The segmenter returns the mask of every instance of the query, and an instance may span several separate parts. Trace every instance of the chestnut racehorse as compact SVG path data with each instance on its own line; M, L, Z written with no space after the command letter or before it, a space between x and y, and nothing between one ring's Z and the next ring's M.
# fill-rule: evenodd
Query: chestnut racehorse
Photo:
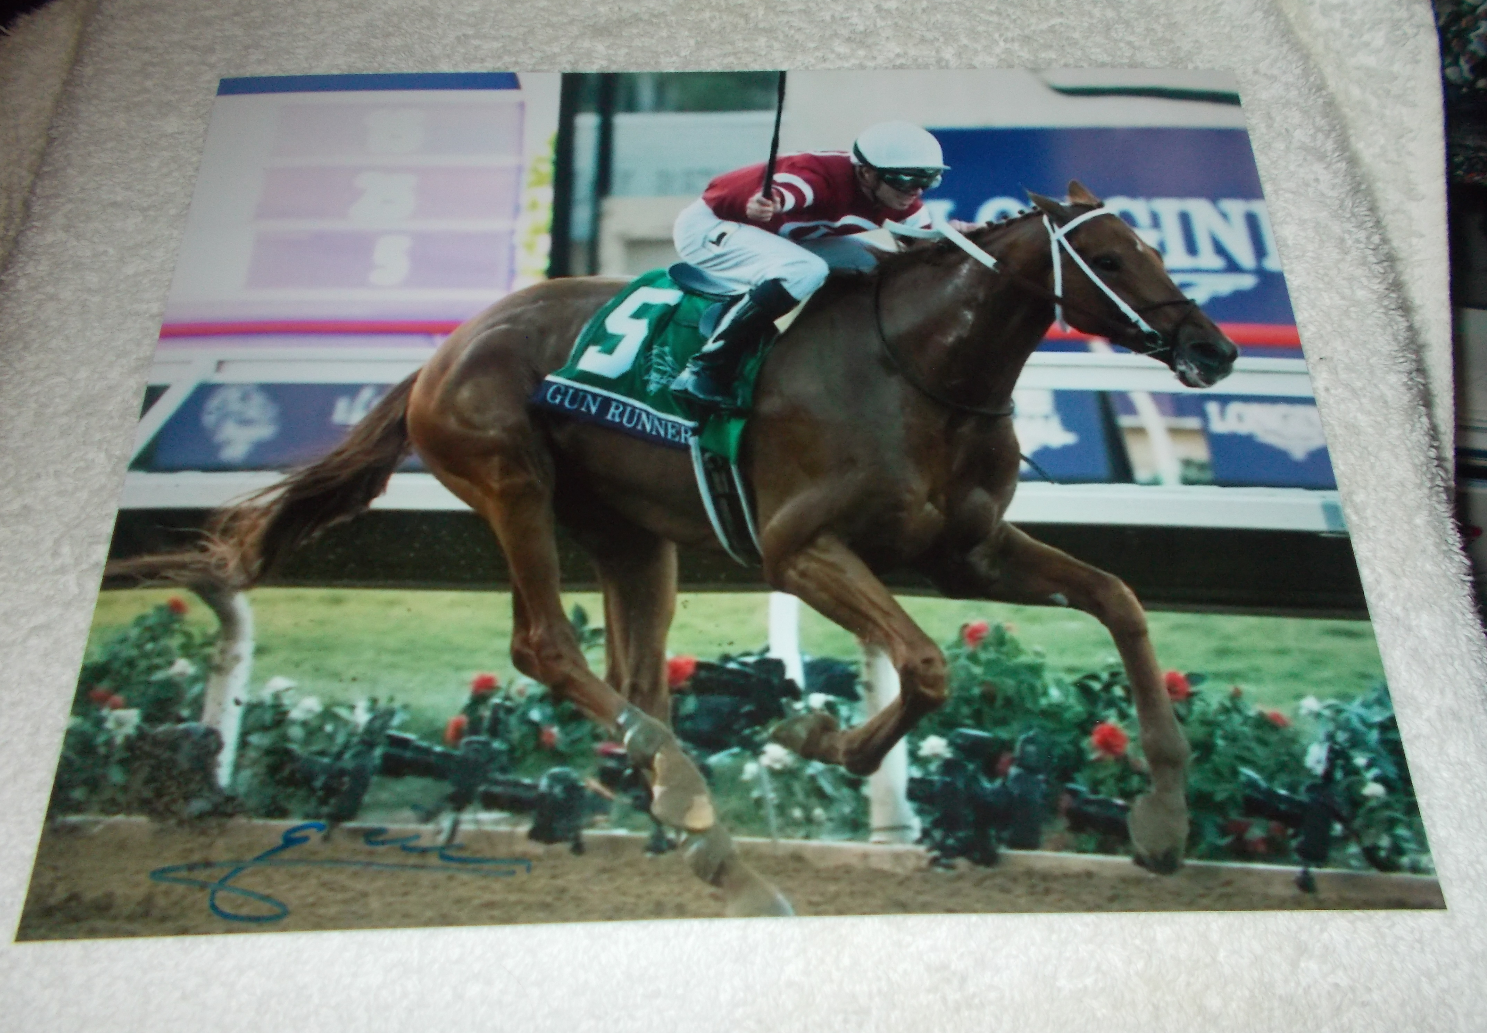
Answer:
M1010 413L1019 372L1056 317L1166 363L1186 386L1207 387L1230 373L1238 349L1169 279L1159 255L1076 181L1063 204L1034 194L1032 211L961 237L884 256L876 271L833 277L778 339L762 369L739 463L755 499L764 579L888 654L901 677L901 696L860 726L845 730L820 713L782 725L774 737L803 755L869 774L916 722L946 699L946 659L879 580L879 572L906 567L922 573L947 596L1075 607L1098 618L1112 634L1129 679L1152 785L1129 812L1135 858L1155 872L1178 867L1188 831L1184 773L1188 749L1163 685L1140 603L1121 580L1032 539L1004 519L1018 483L1020 458ZM575 278L549 281L512 294L457 329L420 370L388 393L336 451L217 519L211 564L234 588L248 587L320 528L365 510L412 447L438 480L489 523L508 559L514 607L514 666L622 737L632 758L650 773L655 818L680 831L692 871L724 892L729 914L789 914L784 899L740 861L714 814L706 783L670 734L664 645L676 598L676 546L719 549L687 455L527 406L541 378L562 366L588 319L624 285L619 279ZM565 527L593 559L605 599L607 671L603 680L590 671L561 604L556 528Z

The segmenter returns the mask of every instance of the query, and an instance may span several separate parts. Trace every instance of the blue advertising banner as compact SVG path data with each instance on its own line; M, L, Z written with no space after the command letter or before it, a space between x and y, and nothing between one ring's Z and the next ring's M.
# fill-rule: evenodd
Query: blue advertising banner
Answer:
M339 444L350 427L360 420L390 387L385 384L263 384L233 383L199 385L170 417L130 467L137 471L161 473L281 470L317 459ZM1025 389L1016 392L1016 429L1023 454L1032 458L1056 481L1072 483L1105 482L1118 475L1098 392ZM1024 463L1023 479L1041 479L1041 475ZM422 467L414 458L408 468Z
M1042 473L1024 461L1021 471L1022 480L1043 480L1045 475L1059 483L1097 483L1117 480L1117 470L1111 454L1110 442L1098 392L1021 389L1015 392L1015 429L1022 454L1035 462Z
M1214 483L1223 486L1258 486L1336 489L1336 485L1318 411L1311 399L1220 395L1173 395L1175 412L1201 418L1207 439Z
M949 202L954 218L978 221L995 219L1028 207L1027 190L1063 199L1070 179L1077 179L1129 222L1151 246L1160 251L1177 285L1219 323L1294 327L1295 323L1247 134L1243 129L1187 128L934 128L951 170L926 200Z
M302 75L226 78L219 80L218 95L239 95L273 93L371 91L442 90L513 90L521 88L516 73L488 73L407 73Z
M130 468L149 472L282 470L317 459L339 444L351 426L358 422L390 387L385 384L230 384L200 384L172 415Z

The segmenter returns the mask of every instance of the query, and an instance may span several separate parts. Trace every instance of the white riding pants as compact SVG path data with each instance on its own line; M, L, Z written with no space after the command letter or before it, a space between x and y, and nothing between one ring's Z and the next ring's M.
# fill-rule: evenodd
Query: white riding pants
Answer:
M876 258L866 245L849 237L831 236L797 243L755 226L719 219L700 198L681 212L674 225L674 243L680 257L743 293L768 279L780 279L788 293L803 302L823 284L830 270L837 268L866 269L876 265Z

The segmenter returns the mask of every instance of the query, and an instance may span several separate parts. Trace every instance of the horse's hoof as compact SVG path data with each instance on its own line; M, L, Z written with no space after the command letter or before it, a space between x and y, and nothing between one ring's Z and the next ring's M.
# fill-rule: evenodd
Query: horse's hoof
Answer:
M817 711L791 718L780 723L770 732L770 740L805 758L839 765L843 763L839 726L832 715Z
M1172 875L1181 868L1183 863L1181 855L1176 850L1170 850L1160 855L1152 856L1138 854L1133 857L1134 863L1146 870L1158 875Z
M659 823L654 823L652 833L645 847L645 853L650 856L658 856L676 849L677 845L667 834L664 827Z
M691 832L704 831L714 826L716 819L714 808L703 776L673 740L665 745L654 755L653 764L651 815L665 825Z
M730 917L789 917L795 914L787 900L770 884L739 858L730 835L720 826L715 826L706 832L687 836L683 854L689 866L698 877L723 891L725 899L725 916Z
M1160 798L1152 794L1146 794L1135 800L1127 817L1135 863L1156 874L1169 875L1177 871L1181 866L1188 833L1188 820L1185 802L1179 796L1173 800Z
M746 877L743 886L731 889L725 885L725 917L794 917L795 913L791 905L777 890L751 869L739 862L740 874Z
M715 813L705 780L691 760L683 753L674 736L659 722L631 706L620 715L619 722L628 756L637 764L650 769L652 797L649 812L659 823L690 832L704 832L715 824Z

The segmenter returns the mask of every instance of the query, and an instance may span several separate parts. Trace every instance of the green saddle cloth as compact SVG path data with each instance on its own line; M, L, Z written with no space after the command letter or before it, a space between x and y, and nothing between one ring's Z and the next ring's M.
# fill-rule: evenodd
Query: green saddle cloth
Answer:
M759 371L772 341L757 350L742 364L734 386L736 412L722 413L699 409L674 397L669 384L706 342L697 325L705 311L717 302L682 290L662 268L639 276L594 315L581 332L566 364L542 381L530 400L534 406L607 427L667 447L691 449L694 437L705 451L735 463Z

